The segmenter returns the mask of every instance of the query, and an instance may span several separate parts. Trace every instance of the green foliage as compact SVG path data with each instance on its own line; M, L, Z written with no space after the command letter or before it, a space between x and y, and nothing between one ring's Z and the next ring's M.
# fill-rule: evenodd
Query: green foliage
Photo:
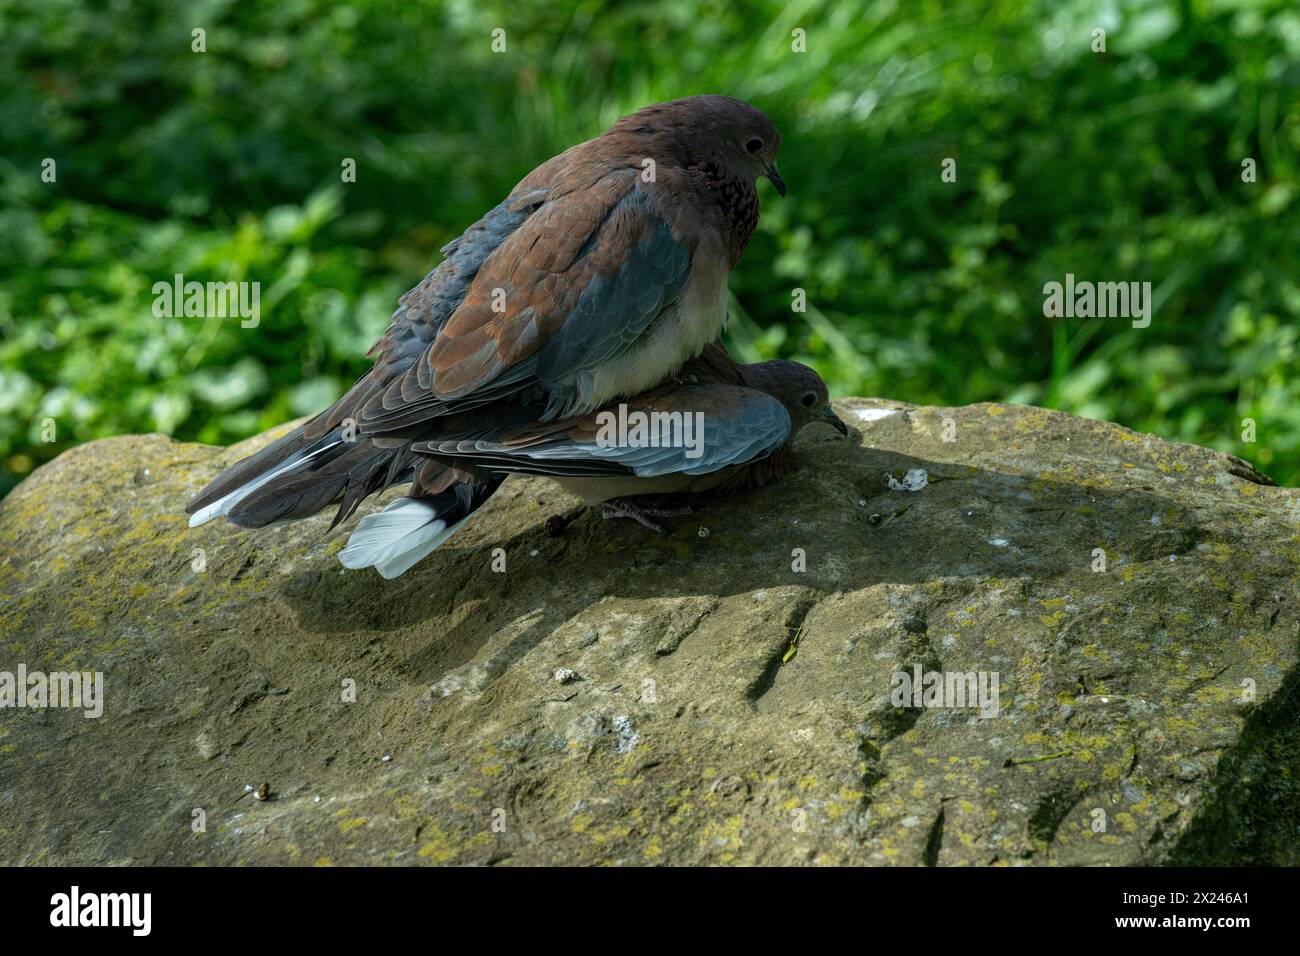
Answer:
M324 0L78 3L67 0L0 1L0 492L72 442L146 429L223 443L323 406L367 366L363 356L401 294L438 261L437 249L499 200L531 167L644 103L702 92L728 92L765 108L784 132L785 201L764 185L761 228L733 281L731 344L744 357L796 356L822 370L834 391L946 404L998 399L1043 404L1238 453L1285 483L1300 482L1300 179L1300 12L1290 0L1012 0L847 4L835 0L596 3L589 0L332 3ZM1045 319L1042 287L1069 274L1090 281L1151 281L1157 306L1150 328L1134 330L1125 319ZM152 285L180 273L188 280L260 281L262 321L154 317ZM344 157L357 160L357 182L339 182ZM43 158L57 160L57 183L40 181ZM792 313L792 288L806 289L808 311ZM207 53L191 52L193 28L205 28ZM1244 158L1256 160L1258 182L1241 181ZM1257 421L1257 442L1240 440L1245 417ZM807 53L791 51L793 30L807 31ZM506 29L506 52L492 52L491 31ZM956 159L957 182L941 180L941 162ZM1106 29L1106 53L1092 52L1093 29ZM42 441L45 419L55 420L58 441Z

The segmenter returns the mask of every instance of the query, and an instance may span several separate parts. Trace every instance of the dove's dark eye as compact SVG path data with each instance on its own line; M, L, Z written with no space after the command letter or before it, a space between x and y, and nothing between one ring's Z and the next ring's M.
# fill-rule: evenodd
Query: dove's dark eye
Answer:
M803 394L800 398L801 405L806 408L811 408L816 404L818 397L816 393L811 391Z
M747 141L745 149L750 153L757 153L762 149L763 145L762 140L758 138L752 138Z

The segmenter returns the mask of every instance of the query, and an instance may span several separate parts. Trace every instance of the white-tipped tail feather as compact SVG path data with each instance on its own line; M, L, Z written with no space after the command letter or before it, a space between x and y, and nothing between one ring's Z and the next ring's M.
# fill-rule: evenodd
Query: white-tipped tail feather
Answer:
M386 580L399 576L446 541L468 520L468 516L450 525L438 516L436 508L423 500L405 497L395 501L382 511L362 518L348 540L348 544L338 555L340 562L350 570L373 566Z
M203 524L215 517L227 515L242 500L267 483L311 461L339 444L341 440L337 439L307 453L300 453L291 457L281 465L243 485L191 515L188 523L189 527L195 527Z

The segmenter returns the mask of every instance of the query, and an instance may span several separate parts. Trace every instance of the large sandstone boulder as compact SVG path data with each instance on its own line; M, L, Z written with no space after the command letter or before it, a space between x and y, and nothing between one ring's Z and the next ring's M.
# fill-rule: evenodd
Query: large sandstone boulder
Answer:
M838 404L857 440L810 428L797 443L798 469L781 485L739 498L706 501L661 537L627 521L603 521L543 480L513 480L444 548L396 581L341 569L335 558L351 525L327 535L328 516L250 534L219 522L188 530L182 505L219 470L267 440L268 435L225 450L146 436L102 440L69 450L0 501L0 671L103 671L106 703L99 719L66 709L0 709L0 863L37 863L1087 864L1299 862L1300 704L1297 675L1300 498L1232 457L1037 408L990 405L945 410L852 398ZM1001 702L995 717L956 707L894 706L895 674L921 672L996 674ZM245 791L268 783L269 800Z

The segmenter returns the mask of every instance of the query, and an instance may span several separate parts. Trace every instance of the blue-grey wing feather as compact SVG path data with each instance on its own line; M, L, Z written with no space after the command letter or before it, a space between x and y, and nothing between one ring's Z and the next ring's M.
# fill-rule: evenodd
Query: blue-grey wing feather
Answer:
M739 410L726 417L704 413L703 436L699 456L688 455L689 448L681 445L664 447L599 444L595 441L576 441L566 437L517 449L497 444L495 435L459 442L454 453L466 456L489 455L500 461L503 457L538 464L549 462L616 464L627 472L644 478L675 473L702 475L769 456L788 441L791 429L790 415L778 400L758 390L725 387L740 396ZM708 393L713 386L683 386L674 393L674 407L686 413L709 408Z

